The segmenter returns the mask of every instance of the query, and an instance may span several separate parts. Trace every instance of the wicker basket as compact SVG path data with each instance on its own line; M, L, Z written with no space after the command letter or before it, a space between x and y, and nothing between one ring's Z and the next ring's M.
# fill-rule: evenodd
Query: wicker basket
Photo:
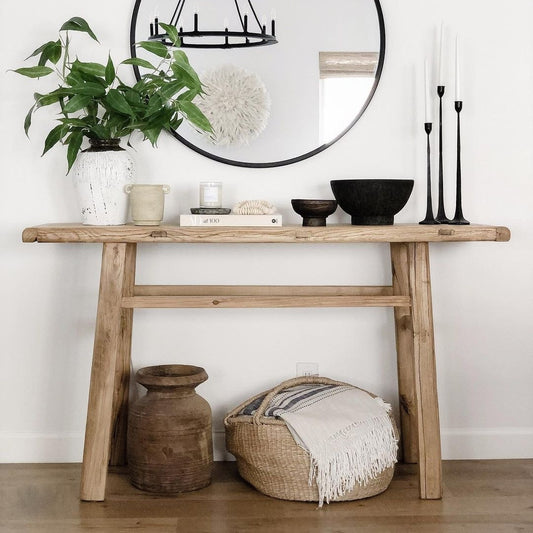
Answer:
M286 381L271 390L263 392L251 398L231 411L224 420L226 431L226 447L236 457L239 474L262 493L280 499L302 501L319 501L317 483L309 484L310 457L308 453L296 444L284 421L271 417L263 417L264 412L275 395L284 389L303 384L323 384L350 385L322 377L301 377ZM333 501L345 501L366 498L380 493L387 489L393 477L394 467L392 466L364 485L356 484L353 489ZM265 398L253 416L238 414L246 405L266 394ZM392 416L391 420L397 438L399 432Z

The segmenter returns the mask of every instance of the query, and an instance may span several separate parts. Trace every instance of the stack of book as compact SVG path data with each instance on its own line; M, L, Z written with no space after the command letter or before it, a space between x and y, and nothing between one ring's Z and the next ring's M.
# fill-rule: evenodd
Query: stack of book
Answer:
M282 226L282 216L276 213L274 214L244 215L236 214L223 214L219 215L213 214L184 214L180 215L180 226L204 226L202 227L214 226Z

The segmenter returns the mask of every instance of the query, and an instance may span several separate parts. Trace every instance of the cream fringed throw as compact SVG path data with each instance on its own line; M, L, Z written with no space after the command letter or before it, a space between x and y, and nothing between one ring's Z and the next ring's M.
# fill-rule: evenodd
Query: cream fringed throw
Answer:
M311 459L309 484L316 478L319 495L319 507L344 494L352 489L356 483L363 485L391 466L395 464L398 449L396 437L388 413L391 407L380 398L374 398L360 389L344 386L314 386L314 391L310 394L310 386L296 387L292 390L292 399L280 403L272 410L272 414L283 419L298 444L309 452Z

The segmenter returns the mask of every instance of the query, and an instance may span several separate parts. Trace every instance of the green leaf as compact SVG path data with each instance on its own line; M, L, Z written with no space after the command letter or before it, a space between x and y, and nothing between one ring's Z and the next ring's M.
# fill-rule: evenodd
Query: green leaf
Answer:
M66 95L63 95L59 92L54 91L54 92L48 94L44 94L34 93L34 98L36 103L35 105L36 109L41 107L46 106L59 102L60 98Z
M49 59L52 63L57 64L59 61L61 57L63 50L62 45L60 40L57 40L54 44L53 46L50 46L48 54L49 55Z
M38 78L43 77L53 72L52 68L45 66L35 66L29 67L20 68L13 71L17 73L27 77L34 78Z
M110 134L109 130L100 124L95 124L90 126L89 125L89 130L98 138L104 139L109 138Z
M67 154L68 167L67 174L69 173L76 159L82 144L83 138L83 133L80 131L75 131L71 134L68 145Z
M175 117L171 120L170 125L170 126L173 130L177 130L183 121L183 118L179 118Z
M63 111L66 114L72 113L84 108L91 102L92 98L91 96L78 94L69 99L66 105L64 106Z
M182 62L174 62L171 66L176 78L182 79L187 86L192 89L201 90L201 83L196 73L190 65Z
M133 115L133 111L131 107L124 96L116 89L111 89L108 93L105 99L106 104L112 109L120 113L128 115Z
M156 93L150 97L148 104L146 108L145 116L146 118L158 112L164 104L162 99L160 95Z
M66 81L69 85L73 86L76 85L81 84L84 82L84 78L82 76L80 72L76 72L72 71L67 75L66 80Z
M54 41L50 41L46 43L45 43L35 50L34 51L31 55L24 59L26 60L36 56L40 54L48 47L53 44L54 44Z
M131 58L129 59L125 60L120 64L124 64L135 65L141 67L147 68L155 71L156 67L146 60L141 58Z
M180 101L191 101L200 93L196 90L188 90L179 95L177 99Z
M83 128L87 127L87 123L82 119L76 118L63 118L58 120L64 125L78 127Z
M178 33L178 31L176 27L172 25L159 22L159 26L160 26L164 29L174 46L180 46L180 39Z
M144 106L142 103L142 98L140 94L129 87L121 86L120 89L125 97L127 101L133 109L141 110Z
M179 101L179 107L182 112L190 122L206 132L211 132L212 130L211 125L209 121L196 105L191 102L185 101Z
M57 64L62 54L62 46L60 40L48 43L43 50L38 63L41 66L45 65L47 61L51 61L53 64Z
M86 108L88 117L92 117L93 118L97 116L98 112L98 104L95 100L91 102L90 101Z
M72 70L77 71L99 77L105 77L106 71L106 67L98 63L86 62L80 62L79 60L75 60L72 65Z
M143 129L141 130L145 137L147 139L151 142L152 146L156 146L158 138L161 132L162 128L160 127L156 127L154 128L149 128Z
M83 18L79 17L73 17L63 24L59 31L65 31L67 30L83 32L89 34L95 41L99 42L96 36L91 29L88 24Z
M146 50L160 57L165 58L169 57L169 50L165 45L160 42L152 41L143 41L136 44Z
M32 115L34 111L36 106L35 105L30 108L30 109L27 114L24 121L24 130L26 135L28 136L28 132L31 125L31 123Z
M104 96L106 91L104 87L101 84L90 82L74 85L69 89L71 94L80 95L84 95L98 97Z
M43 152L41 156L48 152L54 145L58 143L63 136L65 132L64 125L60 124L51 130L45 140L44 148Z
M184 63L188 65L190 64L187 55L181 50L174 50L173 52L173 56L175 60L181 63Z
M105 68L105 79L108 85L111 85L115 79L116 74L114 65L110 55L109 55L107 64Z
M162 99L167 100L174 96L177 93L184 88L185 84L181 81L172 81L174 82L167 83L162 87L158 93Z

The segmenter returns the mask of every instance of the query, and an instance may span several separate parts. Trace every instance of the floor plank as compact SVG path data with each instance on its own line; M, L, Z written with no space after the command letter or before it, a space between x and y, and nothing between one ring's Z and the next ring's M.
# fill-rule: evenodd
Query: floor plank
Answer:
M80 468L78 464L0 465L0 531L61 532L93 531L98 532L142 531L192 533L286 533L415 532L473 532L533 532L533 460L505 460L501 461L445 461L443 465L444 481L444 498L439 501L422 501L418 499L416 465L399 465L390 487L385 493L369 499L325 505L320 511L314 503L290 502L270 498L261 494L239 478L234 463L216 463L213 485L202 490L170 497L154 495L137 490L129 484L125 468L112 468L109 476L106 502L82 502L78 501Z

